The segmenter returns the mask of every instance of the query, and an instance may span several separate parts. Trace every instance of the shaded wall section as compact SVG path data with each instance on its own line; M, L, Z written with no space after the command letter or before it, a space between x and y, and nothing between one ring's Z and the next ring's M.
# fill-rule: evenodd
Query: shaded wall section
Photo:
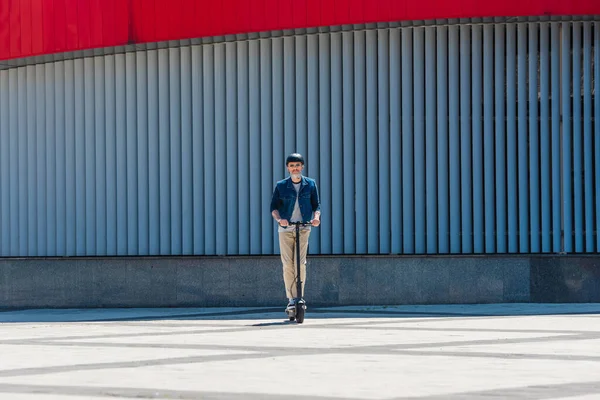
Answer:
M0 308L152 307L187 307L283 306L286 302L280 260L273 256L251 257L129 258L0 259ZM314 256L309 258L305 296L310 306L436 304L535 302L555 303L574 302L600 302L600 263L596 256L463 256L450 258L435 256L404 256L340 257Z
M283 306L286 300L279 257L254 257L149 258L0 259L0 308L65 307L168 307L184 306L207 307L254 306ZM526 257L463 257L459 258L427 257L310 257L305 296L311 306L473 303L527 302L531 300L530 285L530 259Z

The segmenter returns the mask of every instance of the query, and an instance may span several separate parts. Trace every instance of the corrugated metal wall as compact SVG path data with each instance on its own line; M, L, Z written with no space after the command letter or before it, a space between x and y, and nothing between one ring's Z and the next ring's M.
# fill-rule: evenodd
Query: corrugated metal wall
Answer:
M323 226L312 233L311 254L416 253L435 254L577 252L600 252L600 123L600 100L594 96L600 85L600 22L534 22L526 23L405 27L276 37L101 56L0 70L0 256L239 254L271 254L279 250L268 206L274 183L285 175L284 160L288 152L299 151L307 156L306 174L319 180L323 213Z

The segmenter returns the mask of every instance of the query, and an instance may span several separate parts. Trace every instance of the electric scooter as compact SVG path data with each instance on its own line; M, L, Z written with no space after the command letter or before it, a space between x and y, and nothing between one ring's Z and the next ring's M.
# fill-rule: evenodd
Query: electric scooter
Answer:
M300 324L303 323L306 309L306 303L302 296L302 292L301 269L300 265L301 261L300 254L300 226L312 226L312 223L296 222L290 222L290 225L295 225L296 243L296 274L297 296L294 300L295 307L294 309L286 310L290 321L295 321Z

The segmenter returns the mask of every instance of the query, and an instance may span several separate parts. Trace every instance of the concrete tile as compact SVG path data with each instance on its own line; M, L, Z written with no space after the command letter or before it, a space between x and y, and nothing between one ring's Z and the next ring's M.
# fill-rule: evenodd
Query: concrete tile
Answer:
M5 292L12 306L17 307L25 306L32 307L65 307L77 300L83 306L87 306L86 297L90 292L88 291L90 286L85 284L88 278L80 274L75 261L59 262L55 260L36 260L20 260L9 264L5 274L7 280Z
M256 270L258 263L255 261L244 259L232 259L229 266L230 270L230 297L229 301L231 306L248 306L248 304L255 304L258 297L257 293L259 288L258 277Z
M207 306L229 306L231 296L230 283L230 271L229 264L225 259L218 263L210 263L202 264L201 267L203 270L203 276L202 289L206 296L205 300Z
M177 273L176 293L178 305L185 306L191 306L202 307L206 300L206 294L203 287L204 281L204 270L201 265L201 260L197 259L191 259L182 261L176 265Z
M360 258L345 258L341 260L339 272L339 305L348 305L365 304L367 300L367 275L365 265L368 261L368 259Z
M256 272L256 285L257 305L262 306L276 306L285 303L286 298L283 280L281 263L279 258L272 258L262 257L256 260L255 268ZM309 267L309 278L311 272Z
M8 294L8 264L0 263L0 308L7 303L9 299Z
M331 304L340 305L340 266L342 262L339 258L327 257L318 259L309 259L307 269L307 281L305 289L305 297L310 303L315 305L326 304Z
M479 285L479 279L481 275L482 264L478 259L469 257L461 257L448 260L448 264L450 269L449 286L449 301L453 303L478 303L481 296L481 289Z
M529 258L511 257L509 258L502 258L504 274L503 302L516 302L518 303L531 301L531 266Z
M421 269L420 267L414 258L403 258L396 273L396 290L397 304L422 304L423 300L420 286L420 282L422 278Z
M95 277L95 295L102 300L102 305L107 306L148 307L171 306L176 304L177 294L176 290L177 272L173 265L158 260L146 259L109 259L100 264L95 264L93 268Z
M448 299L450 275L450 266L438 258L423 257L417 259L418 263L417 267L420 273L418 281L420 292L420 302L427 304L440 304L447 303Z
M367 276L366 283L366 295L367 299L366 304L371 305L381 305L398 304L396 300L397 280L396 275L401 263L400 259L396 258L383 261L377 264L371 263L366 263Z

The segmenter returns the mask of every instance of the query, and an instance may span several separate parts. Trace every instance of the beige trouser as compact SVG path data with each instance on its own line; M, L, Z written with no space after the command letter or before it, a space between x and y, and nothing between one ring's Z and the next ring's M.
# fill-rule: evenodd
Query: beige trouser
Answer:
M283 275L287 298L289 299L298 297L297 295L296 270L296 235L295 230L291 232L279 232L279 240L282 264L283 264ZM306 259L310 230L300 230L300 266L302 286L302 298L304 294L304 287L306 280Z

